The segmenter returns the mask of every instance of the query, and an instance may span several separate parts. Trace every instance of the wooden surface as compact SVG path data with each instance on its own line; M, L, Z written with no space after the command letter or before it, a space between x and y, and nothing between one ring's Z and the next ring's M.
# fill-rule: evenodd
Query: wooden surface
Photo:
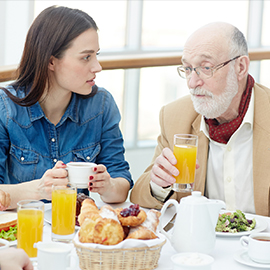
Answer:
M141 54L119 55L103 57L98 57L103 70L122 69L136 68L151 67L165 66L180 65L181 61L182 53L178 52L173 52L169 53L155 53ZM9 66L4 66L0 67L0 82L6 82L4 81L14 80L16 77L16 71L17 65L13 65ZM270 50L262 49L253 49L249 51L249 56L251 61L257 61L270 59Z

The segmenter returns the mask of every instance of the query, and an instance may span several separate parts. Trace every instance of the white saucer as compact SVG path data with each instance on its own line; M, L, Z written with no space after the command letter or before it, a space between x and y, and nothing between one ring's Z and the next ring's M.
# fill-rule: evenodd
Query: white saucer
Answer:
M238 250L234 255L234 259L238 262L245 265L253 267L262 268L270 269L270 262L269 264L265 264L257 263L250 259L246 250Z

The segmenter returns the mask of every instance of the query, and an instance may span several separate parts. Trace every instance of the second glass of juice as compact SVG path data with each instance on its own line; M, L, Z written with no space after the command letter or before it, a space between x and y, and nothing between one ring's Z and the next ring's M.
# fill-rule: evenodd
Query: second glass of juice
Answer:
M173 190L177 192L189 192L193 191L194 181L195 179L196 161L197 152L198 136L190 134L174 134L174 146L173 153L177 160L176 168L179 170L179 175L175 177L176 181L173 185Z
M67 187L59 186L53 186L52 195L52 240L62 242L71 242L74 237L75 233L75 225L76 207L77 189L75 185L68 183Z

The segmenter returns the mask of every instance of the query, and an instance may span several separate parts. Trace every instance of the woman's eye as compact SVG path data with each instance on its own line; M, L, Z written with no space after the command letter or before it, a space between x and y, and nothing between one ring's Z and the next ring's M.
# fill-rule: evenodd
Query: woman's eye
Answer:
M88 55L82 59L86 60L89 60L90 56L91 55Z

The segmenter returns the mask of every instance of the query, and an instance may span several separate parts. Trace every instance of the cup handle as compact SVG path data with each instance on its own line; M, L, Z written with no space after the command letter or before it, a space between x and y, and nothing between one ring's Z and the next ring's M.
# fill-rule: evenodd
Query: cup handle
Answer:
M240 243L244 248L248 248L249 241L249 237L245 236L242 236L240 239Z
M70 254L66 257L70 258L70 267L69 267L65 270L72 270L77 269L77 268L79 265L79 261L77 256L73 254ZM72 258L74 258L73 263L74 264L71 264L72 260Z

